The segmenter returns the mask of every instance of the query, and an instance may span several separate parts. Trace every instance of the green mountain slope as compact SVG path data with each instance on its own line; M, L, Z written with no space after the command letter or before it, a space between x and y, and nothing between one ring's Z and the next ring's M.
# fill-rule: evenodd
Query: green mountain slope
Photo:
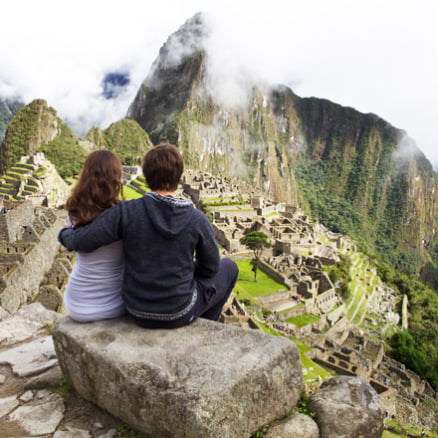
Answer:
M10 123L0 147L0 173L4 173L9 167L19 160L21 156L44 152L46 156L56 167L60 175L64 178L76 174L80 171L87 152L80 146L77 137L72 133L71 129L58 118L55 110L47 105L47 102L41 99L36 99L21 109Z
M437 175L423 154L403 131L395 128L374 114L363 114L351 108L346 108L328 101L312 98L308 99L295 99L294 107L299 117L307 146L303 159L297 167L301 189L305 193L313 213L333 229L349 234L363 242L373 242L380 251L390 256L391 262L401 268L408 268L417 272L421 266L421 258L410 267L394 253L412 254L416 252L426 254L426 247L432 236L435 225Z
M434 286L438 285L438 239L436 235L437 175L423 154L405 133L373 114L365 114L323 99L301 98L285 86L252 86L248 100L238 108L229 108L218 103L206 85L208 59L201 40L206 35L201 16L197 15L167 40L129 110L128 116L136 121L149 133L154 143L168 141L176 143L183 153L188 166L221 174L231 174L245 179L272 199L302 204L311 216L317 218L331 229L349 235L359 242L362 250L375 257L381 277L396 290L410 298L409 334L413 339L408 350L400 349L395 339L392 348L409 367L417 363L416 371L436 386L437 351L435 347L437 330L436 291L417 280L419 273ZM184 57L177 56L186 42L190 42Z
M344 107L323 99L299 97L286 87L253 87L248 101L238 108L227 108L217 103L207 86L206 73L208 61L202 42L207 33L200 15L196 15L168 39L129 109L128 117L137 121L150 135L153 142L169 141L177 144L183 152L188 165L218 173L225 173L240 176L277 201L299 202L330 228L350 235L364 244L368 252L377 250L394 265L416 273L429 256L426 248L436 229L437 185L438 179L430 164L415 144L405 133L373 114L363 114L351 108ZM186 56L181 58L174 54L188 43Z
M148 134L133 120L124 119L111 124L108 128L104 130L94 127L90 130L85 139L93 143L99 149L104 148L110 150L116 154L124 165L139 165L145 152L153 146Z

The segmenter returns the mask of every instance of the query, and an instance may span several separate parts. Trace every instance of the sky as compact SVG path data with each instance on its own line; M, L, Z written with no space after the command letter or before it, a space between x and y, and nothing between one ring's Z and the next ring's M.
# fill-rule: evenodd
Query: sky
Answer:
M274 0L163 0L154 2L143 0L78 0L71 2L60 0L20 0L2 5L0 32L0 97L20 97L27 103L36 98L43 98L78 135L82 136L94 125L104 128L124 117L161 47L169 36L197 12L204 11L212 29L208 47L212 71L225 92L236 96L242 79L250 77L270 83L287 85L299 96L324 98L365 113L375 113L396 127L405 130L438 170L438 2L434 0Z

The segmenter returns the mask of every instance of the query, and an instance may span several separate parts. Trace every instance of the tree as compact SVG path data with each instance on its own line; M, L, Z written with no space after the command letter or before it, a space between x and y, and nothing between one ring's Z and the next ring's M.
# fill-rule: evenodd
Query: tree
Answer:
M254 231L255 232L250 232L245 235L240 239L240 243L244 245L249 249L253 251L254 257L251 261L252 269L254 273L254 280L256 282L258 261L263 250L263 248L269 248L271 245L266 234L262 232Z

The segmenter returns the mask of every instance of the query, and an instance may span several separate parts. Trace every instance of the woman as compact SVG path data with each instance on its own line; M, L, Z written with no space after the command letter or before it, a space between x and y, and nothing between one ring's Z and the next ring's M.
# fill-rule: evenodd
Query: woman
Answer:
M117 241L90 252L77 252L76 261L67 286L64 299L65 308L70 316L78 322L85 322L118 317L125 313L121 292L124 268L122 241ZM111 152L107 150L98 150L89 154L86 160L78 181L68 199L66 204L69 226L76 229L90 223L103 211L117 204L121 193L122 169L119 159Z

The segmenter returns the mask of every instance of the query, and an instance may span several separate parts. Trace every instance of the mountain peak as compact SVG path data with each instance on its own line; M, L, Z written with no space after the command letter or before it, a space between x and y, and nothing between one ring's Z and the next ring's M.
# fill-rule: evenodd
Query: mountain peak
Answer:
M178 68L186 60L194 56L199 53L204 51L205 38L209 35L209 31L204 14L200 12L189 19L174 33L169 37L164 45L160 49L159 54L152 66L151 70L144 83L147 87L156 89L161 87L164 83L162 76L164 72Z
M152 141L156 144L163 140L178 143L178 134L174 125L176 115L181 112L189 99L193 90L201 83L205 68L205 55L204 42L209 32L202 13L198 13L186 22L178 31L171 35L161 48L158 56L152 66L149 74L144 81L128 111L128 117L137 121L149 134Z

